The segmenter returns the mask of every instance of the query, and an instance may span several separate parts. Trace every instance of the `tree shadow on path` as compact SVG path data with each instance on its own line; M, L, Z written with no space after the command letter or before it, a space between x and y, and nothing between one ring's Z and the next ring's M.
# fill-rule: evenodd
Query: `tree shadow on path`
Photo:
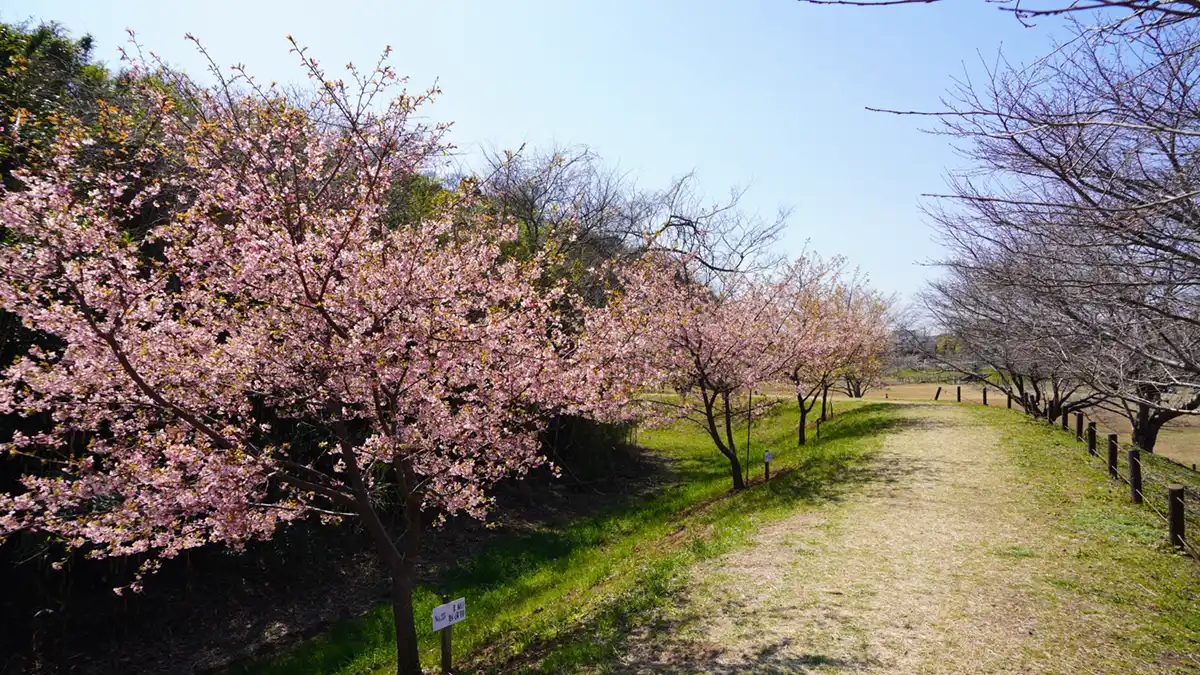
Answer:
M600 654L611 657L606 672L658 672L767 673L808 672L814 668L859 670L872 664L815 654L784 654L785 640L735 662L717 661L723 651L673 639L698 617L672 619L653 618L655 603L616 597L587 620L560 633L554 641L538 644L507 661L496 672L569 672L583 663L594 666ZM769 509L794 508L840 502L867 489L885 489L906 481L906 476L932 470L920 462L881 460L879 450L855 441L909 428L927 427L927 421L905 413L906 406L883 403L865 405L824 424L823 438L796 451L802 454L791 467L773 476L768 484L759 477L740 493L726 493L679 513L679 520L689 522L688 529L705 530L704 521L722 512L746 516ZM616 661L637 633L664 648L652 654L640 654L620 665ZM639 588L639 592L668 598L680 591L678 569L669 581L655 578ZM702 541L692 541L692 548L705 546ZM657 589L646 588L660 583Z

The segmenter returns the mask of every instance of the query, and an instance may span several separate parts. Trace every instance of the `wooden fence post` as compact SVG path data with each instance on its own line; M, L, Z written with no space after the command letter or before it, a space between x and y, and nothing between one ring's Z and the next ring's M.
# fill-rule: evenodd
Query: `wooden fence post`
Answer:
M1118 435L1111 432L1108 436L1108 471L1111 478L1119 479L1118 464Z
M961 386L957 386L956 389L956 398L957 402L961 402Z
M1097 455L1096 446L1096 422L1088 422L1087 431L1087 446L1089 454L1093 455Z
M448 625L441 629L441 670L444 675L451 673L452 663L452 650L451 633L452 625ZM443 596L443 602L450 602L449 596Z
M942 388L940 385L935 393L934 401L938 401Z
M1142 491L1142 477L1140 459L1140 451L1135 448L1128 451L1128 459L1130 474L1130 482L1131 496L1133 503L1140 504L1143 502Z
M1084 416L1082 412L1078 412L1076 415L1076 437L1077 441L1082 442L1084 439L1083 429L1084 427Z
M1067 411L1060 408L1060 415L1061 429L1065 431L1069 431L1069 415Z
M987 391L988 391L986 387L984 387L982 391L983 401L983 405L987 406L988 404Z
M1169 541L1178 548L1184 548L1185 536L1184 497L1184 489L1182 485L1176 484L1167 485L1168 500Z
M1011 409L1012 407L1012 397L1011 393L1007 393L1007 408Z

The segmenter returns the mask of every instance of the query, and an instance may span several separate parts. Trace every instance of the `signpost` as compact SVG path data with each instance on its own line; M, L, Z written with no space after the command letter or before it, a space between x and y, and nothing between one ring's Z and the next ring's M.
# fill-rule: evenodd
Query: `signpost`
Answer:
M764 453L765 467L765 480L769 482L770 476L770 464L773 458L772 452L768 450Z
M436 607L432 609L433 631L442 631L442 641L441 664L443 673L451 673L451 628L453 624L463 621L466 617L466 607L465 598L460 598L451 602Z

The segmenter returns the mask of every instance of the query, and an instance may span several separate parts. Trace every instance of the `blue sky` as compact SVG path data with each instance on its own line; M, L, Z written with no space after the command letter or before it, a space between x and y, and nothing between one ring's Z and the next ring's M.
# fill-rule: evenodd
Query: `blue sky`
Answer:
M519 145L586 144L651 188L693 169L714 198L736 185L749 187L744 206L769 218L781 206L794 209L782 248L796 252L807 242L820 253L845 255L885 290L911 295L933 271L918 264L939 254L918 207L920 193L941 191L945 169L959 164L945 138L922 134L920 120L865 111L864 107L935 110L953 75L979 71L980 56L991 59L1002 45L1008 58L1024 62L1048 50L1054 24L1027 29L983 0L949 0L935 5L869 9L802 5L792 0L530 2L268 2L259 0L190 2L88 2L80 0L6 0L0 8L0 20L56 20L77 34L90 33L98 40L97 56L114 62L126 28L135 29L141 43L176 65L199 75L203 64L183 33L196 34L220 63L244 62L261 80L300 81L303 76L284 38L291 33L328 67L371 63L385 44L395 48L393 64L419 89L438 81L445 93L427 113L435 119L454 122L451 140L468 156L484 147L516 149Z

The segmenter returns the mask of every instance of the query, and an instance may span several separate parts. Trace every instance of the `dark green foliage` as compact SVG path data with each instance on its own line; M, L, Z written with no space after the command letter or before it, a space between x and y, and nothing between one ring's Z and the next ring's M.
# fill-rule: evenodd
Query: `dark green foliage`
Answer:
M6 187L13 187L12 172L34 160L38 152L53 140L58 125L66 116L90 120L97 111L96 100L110 93L112 83L106 69L92 60L93 41L89 35L75 40L57 23L44 23L37 26L0 24L0 67L5 75L0 81L0 174Z
M386 218L389 226L398 227L416 224L436 213L439 206L452 197L453 193L444 186L441 180L436 177L414 172L392 186L389 196L390 202Z

